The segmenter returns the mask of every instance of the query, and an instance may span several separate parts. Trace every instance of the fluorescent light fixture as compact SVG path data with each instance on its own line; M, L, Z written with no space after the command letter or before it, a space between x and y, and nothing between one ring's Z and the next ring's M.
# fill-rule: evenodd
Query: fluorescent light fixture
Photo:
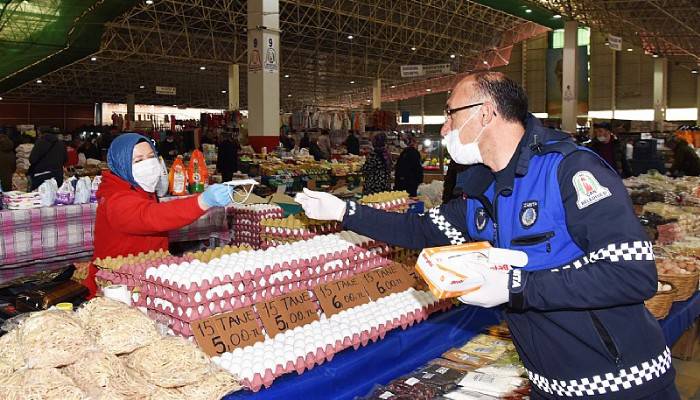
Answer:
M350 80L350 84L354 84L355 82L353 79L351 82Z
M144 2L148 5L151 5L155 2L152 0L147 0Z
M392 89L396 88L396 85L391 85L390 88Z
M200 66L199 69L202 70L206 70L206 67L204 66Z
M411 49L412 51L416 51L416 47L411 47Z
M426 92L430 92L433 90L431 88L427 88L426 91Z
M563 17L559 14L555 14L551 17L553 18L556 19L560 19Z
M285 74L284 77L284 78L288 78L291 76L289 74Z
M36 82L38 84L40 84L44 82L40 79L37 79Z
M95 61L97 61L97 57L93 56L90 60L94 62Z
M139 87L140 89L144 89L146 87L144 85L140 85Z
M354 39L354 36L352 35L349 35L348 34L347 39L351 40Z
M632 52L634 50L631 48L627 48L628 53L629 52Z
M450 57L452 59L456 58L456 55L455 54L451 54Z
M430 139L425 139L423 143L424 145L424 146L428 147L432 145L432 140Z
M691 74L698 74L698 70L699 69L695 68L691 70Z
M528 8L526 9L525 10L526 13L531 13L532 11L532 10Z
M292 97L292 94L288 94L287 97Z
M227 91L225 90L221 90L222 95L223 94L227 93Z

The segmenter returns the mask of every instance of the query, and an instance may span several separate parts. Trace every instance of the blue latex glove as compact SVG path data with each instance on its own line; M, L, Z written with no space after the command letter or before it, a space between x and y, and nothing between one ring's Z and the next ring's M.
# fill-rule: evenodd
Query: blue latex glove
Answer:
M221 184L215 184L210 186L205 190L201 196L202 200L210 207L216 207L214 206L224 207L230 204L232 200L233 189L229 186Z

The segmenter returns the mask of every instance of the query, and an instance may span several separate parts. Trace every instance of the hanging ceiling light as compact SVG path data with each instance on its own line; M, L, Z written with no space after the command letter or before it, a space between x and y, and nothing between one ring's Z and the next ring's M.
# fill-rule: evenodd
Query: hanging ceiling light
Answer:
M223 94L227 93L227 91L225 90L221 90L222 95Z
M451 54L450 57L452 59L456 58L456 55L455 54Z
M631 48L627 48L628 53L629 52L632 52L634 50Z
M97 57L93 56L90 60L94 62L97 61Z
M348 34L347 39L351 40L354 39L354 36L352 35L349 35Z
M553 18L556 19L560 19L563 17L559 14L555 14L551 17Z
M140 85L139 87L140 89L144 89L146 87L144 85Z
M698 70L699 69L695 68L691 70L691 73L694 74L698 74Z
M392 89L396 88L396 85L391 85L390 88Z
M199 69L202 70L206 70L206 67L204 66L200 66Z
M148 5L151 5L155 2L152 0L147 0L144 2Z
M40 79L37 79L36 82L38 84L40 84L44 82Z
M532 11L532 10L528 8L526 9L525 10L526 13L531 13Z
M416 51L416 47L411 47L411 49L412 51Z
M351 82L350 80L350 84L354 84L355 82L353 79Z

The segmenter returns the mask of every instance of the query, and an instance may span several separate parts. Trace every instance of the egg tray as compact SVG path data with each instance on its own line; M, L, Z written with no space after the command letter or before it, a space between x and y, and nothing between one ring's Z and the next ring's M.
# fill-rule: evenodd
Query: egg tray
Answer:
M333 344L328 344L308 353L305 357L298 356L296 361L289 360L282 364L277 364L274 369L268 368L262 373L255 373L252 378L242 378L241 384L253 392L257 392L264 387L269 388L275 379L285 374L295 372L299 375L333 359L335 354L351 347L355 350L368 345L384 338L387 332L399 328L403 330L425 320L433 313L447 310L452 307L452 301L441 300L431 306L416 309L370 329L350 335L346 335L342 341L338 340Z
M380 267L391 263L386 259L375 259L371 262L368 262L359 267L344 269L339 269L322 275L305 277L295 281L287 281L281 284L276 282L273 286L255 286L252 281L244 281L238 282L233 292L225 291L220 294L207 295L207 291L213 287L198 290L194 292L185 293L148 282L139 289L142 295L167 301L184 310L178 314L172 313L164 309L160 311L188 321L204 318L214 314L248 306L260 301L267 300L295 291L304 289L311 290L318 285L341 279L345 279L367 270ZM188 309L192 309L189 316L185 317ZM148 304L141 304L148 307L158 307ZM204 307L204 311L199 311L199 307ZM212 307L210 311L207 307Z
M257 268L253 271L246 271L242 274L237 272L232 276L228 274L223 277L215 277L211 282L207 279L203 279L200 283L195 282L188 285L172 282L167 278L160 278L144 277L144 281L160 286L166 287L184 293L192 293L197 291L206 290L219 285L244 281L256 281L262 278L269 279L269 276L275 273L285 271L291 271L295 276L297 271L300 271L299 279L309 274L304 275L310 267L322 266L328 262L344 259L364 261L372 257L367 255L365 250L355 246L351 246L344 250L319 256L314 256L308 259L285 261L280 264L278 263L272 266L268 265L262 268Z
M119 269L99 269L96 275L98 278L112 282L112 284L126 284L131 290L135 287L139 287L142 283L145 276L145 271L151 267L156 267L163 264L190 262L194 259L190 256L184 256L180 257L172 256L168 256L159 259L149 260L121 266Z

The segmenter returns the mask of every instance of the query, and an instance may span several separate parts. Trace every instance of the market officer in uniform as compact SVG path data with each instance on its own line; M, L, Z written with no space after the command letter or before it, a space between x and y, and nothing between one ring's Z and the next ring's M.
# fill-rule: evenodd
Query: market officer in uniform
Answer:
M133 255L151 250L168 249L168 232L188 225L196 220L212 207L228 205L231 201L232 188L219 184L210 186L200 195L160 203L155 192L161 176L161 167L154 144L144 136L134 133L126 133L115 138L109 148L107 157L109 169L102 172L102 181L96 194L98 202L94 232L94 259L100 258ZM88 278L82 283L90 289L90 296L94 296L96 292L95 276L97 269L91 263Z
M492 72L479 72L466 77L453 90L446 108L447 120L442 129L451 158L461 164L475 165L458 176L457 185L463 189L464 199L453 200L422 215L389 213L351 202L346 203L327 193L306 191L297 198L310 218L341 220L345 228L391 244L416 249L475 241L489 241L495 247L523 250L530 259L526 267L505 272L485 271L486 281L481 289L459 298L464 303L486 307L505 304L507 320L517 349L532 382L533 399L582 398L607 399L678 399L670 353L658 323L644 307L643 301L653 296L657 288L657 276L652 248L633 212L631 202L617 173L593 152L575 145L568 135L542 127L539 121L527 112L527 98L522 88L503 74Z

